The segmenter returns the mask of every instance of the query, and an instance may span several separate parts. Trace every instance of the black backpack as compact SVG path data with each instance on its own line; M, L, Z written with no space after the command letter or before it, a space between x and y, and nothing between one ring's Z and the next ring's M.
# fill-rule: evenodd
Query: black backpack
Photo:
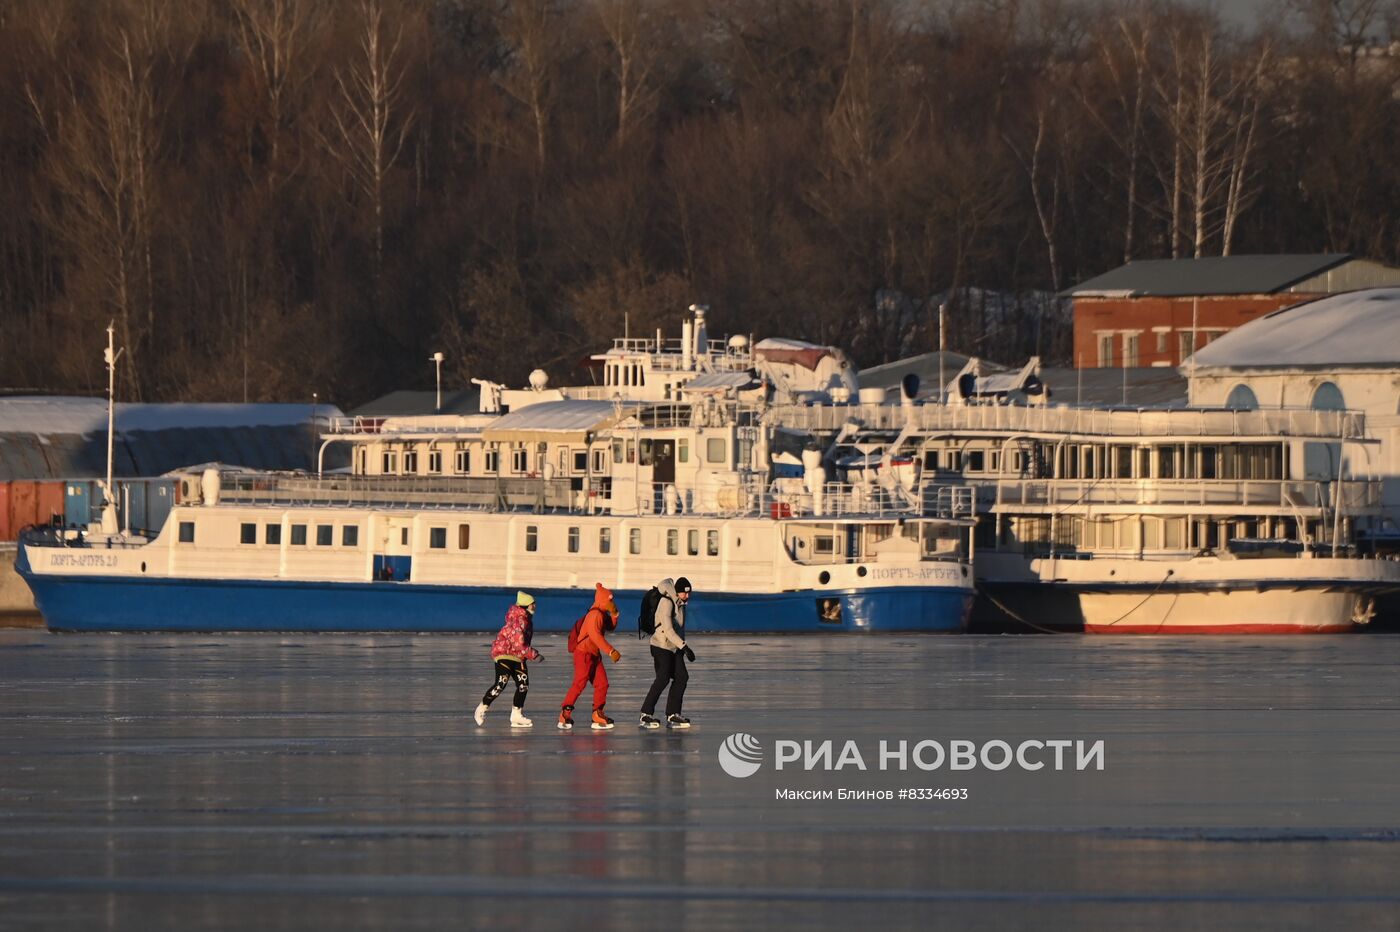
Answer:
M651 636L655 629L655 614L660 601L664 596L657 587L652 587L643 598L638 618L638 635L639 639Z

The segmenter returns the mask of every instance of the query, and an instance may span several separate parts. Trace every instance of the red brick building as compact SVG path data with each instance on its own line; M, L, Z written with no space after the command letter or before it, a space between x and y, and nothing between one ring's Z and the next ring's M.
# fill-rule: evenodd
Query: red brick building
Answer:
M1073 300L1074 366L1086 368L1156 366L1179 366L1193 351L1193 332L1198 349L1231 329L1275 310L1326 295L1364 288L1400 285L1400 270L1343 254L1233 256L1192 259L1134 261L1063 292Z

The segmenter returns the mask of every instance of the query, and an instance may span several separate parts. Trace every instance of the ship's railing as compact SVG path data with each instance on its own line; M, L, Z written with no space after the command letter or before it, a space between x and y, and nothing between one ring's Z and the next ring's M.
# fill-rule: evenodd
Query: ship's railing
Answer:
M814 517L906 518L915 516L945 518L971 518L974 513L974 490L970 487L929 486L917 492L882 486L830 482L823 485L819 496L812 493L800 479L780 480L770 483L762 476L755 475L700 488L678 489L666 483L642 483L637 487L636 514L693 514L735 516L766 515L773 518Z
M1368 480L1344 480L1337 483L1326 483L1310 480L1165 480L1135 481L1098 479L1062 480L1003 480L998 484L984 486L981 498L986 502L994 496L1003 505L1090 505L1308 508L1329 508L1337 506L1353 511L1375 508L1381 505L1381 483Z
M1365 414L1352 411L1317 411L1306 409L1241 410L1183 408L1126 410L1060 406L986 406L857 404L812 406L776 405L768 410L769 423L808 431L838 431L850 420L870 429L900 431L910 424L916 432L976 431L1100 436L1128 441L1145 437L1291 437L1328 440L1359 440L1365 438Z
M574 507L579 493L573 490L569 479L486 477L380 477L346 476L323 477L289 475L222 473L220 500L245 504L278 504L296 507L311 506L345 507L379 505L421 508L546 511L568 510Z
M469 423L466 416L450 416L396 417L329 417L326 434L341 436L419 434L459 434L477 431L478 425Z

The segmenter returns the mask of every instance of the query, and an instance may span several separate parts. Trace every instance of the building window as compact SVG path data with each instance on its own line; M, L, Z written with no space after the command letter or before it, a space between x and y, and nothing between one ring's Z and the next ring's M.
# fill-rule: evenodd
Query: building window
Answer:
M398 455L396 450L384 450L382 454L381 468L381 472L386 475L391 475L397 473L398 469Z
M430 549L446 549L447 545L447 527L431 527L429 530L429 545Z
M190 521L179 521L178 538L180 543L193 543L195 539L195 527L194 522Z
M1343 396L1339 388L1333 382L1322 382L1314 392L1310 406L1313 410L1326 411L1344 411L1345 407Z
M358 547L358 525L346 525L342 527L342 546L347 547Z
M1113 366L1113 334L1098 334L1098 366L1101 368L1108 368Z
M1135 367L1139 365L1139 357L1140 333L1136 332L1122 334L1123 352L1123 367Z
M528 450L522 447L519 447L512 450L511 457L511 469L514 474L524 474L529 472L529 459Z
M722 438L709 438L706 442L706 456L707 462L714 464L725 463L725 440Z
M290 543L294 546L305 546L307 542L307 526L304 524L293 524L291 527L291 534Z
M538 549L538 526L526 526L525 539L525 548L527 552L536 552Z
M470 524L458 524L458 537L457 546L459 550L468 550L470 547Z
M640 528L631 528L629 531L629 552L634 555L641 553L641 545L642 533Z
M457 474L468 474L470 470L471 451L468 449L457 449L455 453L454 469Z
M1193 335L1191 331L1178 331L1179 362L1185 362L1194 351L1193 346Z
M600 528L599 533L599 552L602 554L608 554L611 550L611 528Z
M242 523L240 526L240 543L246 545L256 544L257 540L257 525L254 523Z
M719 555L719 534L717 530L709 530L707 533L707 555L713 557Z
M269 545L281 545L281 524L266 524L264 527L264 542Z
M569 553L578 553L580 544L580 529L575 526L568 528L567 539L567 549Z
M442 474L442 451L434 449L429 451L428 456L428 472L431 474Z
M677 529L668 529L667 534L667 543L666 547L668 555L677 555L679 552L679 533Z
M1234 387L1227 398L1225 404L1227 408L1238 410L1257 410L1259 406L1255 393L1246 385L1241 384Z
M316 529L316 546L331 546L333 543L333 525L318 525Z
M1169 334L1169 330L1157 330L1155 334L1156 336L1156 351L1159 355L1168 352Z
M418 472L418 454L416 450L405 450L403 458L403 473L406 475L416 475Z

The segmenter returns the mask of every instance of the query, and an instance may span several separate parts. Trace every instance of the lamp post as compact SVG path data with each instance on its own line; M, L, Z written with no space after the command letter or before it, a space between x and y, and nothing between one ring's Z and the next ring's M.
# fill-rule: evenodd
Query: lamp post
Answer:
M445 358L443 353L439 351L430 356L430 361L434 363L435 367L436 383L436 402L435 413L440 413L442 405L441 365Z

